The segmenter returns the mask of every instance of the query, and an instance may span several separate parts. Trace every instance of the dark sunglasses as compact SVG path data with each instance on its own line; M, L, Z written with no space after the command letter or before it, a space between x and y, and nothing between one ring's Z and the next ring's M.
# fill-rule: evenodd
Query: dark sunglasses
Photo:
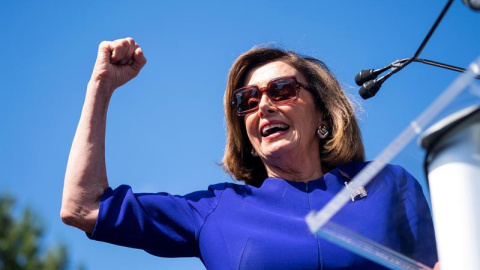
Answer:
M298 82L294 76L287 76L274 79L269 82L266 87L260 88L255 85L250 85L234 91L232 100L231 101L231 106L234 107L239 116L243 116L253 111L257 110L262 96L262 92L265 92L270 100L276 105L283 104L295 101L298 97L298 93L301 87L302 88L309 90L306 86Z

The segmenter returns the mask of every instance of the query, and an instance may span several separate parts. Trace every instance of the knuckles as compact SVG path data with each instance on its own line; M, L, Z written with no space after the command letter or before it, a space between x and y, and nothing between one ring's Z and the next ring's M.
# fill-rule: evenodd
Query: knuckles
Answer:
M99 49L100 49L104 48L109 47L109 46L111 42L109 41L102 41L101 43L100 41L99 47L98 45Z
M121 39L118 39L114 41L104 41L100 42L99 47L99 49L109 48L110 50L121 49L128 49L129 47L136 48L137 46L133 38L129 37Z
M135 42L132 37L128 37L126 38L117 40L114 42L118 44L118 46L123 47L133 47L135 46Z

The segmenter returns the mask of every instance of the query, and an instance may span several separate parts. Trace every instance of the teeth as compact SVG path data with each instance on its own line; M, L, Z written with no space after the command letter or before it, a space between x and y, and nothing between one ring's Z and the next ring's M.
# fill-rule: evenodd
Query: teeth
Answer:
M289 127L288 125L284 124L270 124L272 125L267 125L261 129L262 136L263 135L267 135L269 130L276 128L284 129L288 129Z

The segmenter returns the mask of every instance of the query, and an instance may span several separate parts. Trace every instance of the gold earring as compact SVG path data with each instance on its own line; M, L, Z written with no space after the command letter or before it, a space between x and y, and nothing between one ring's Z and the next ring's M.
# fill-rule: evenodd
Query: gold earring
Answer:
M324 139L329 135L329 132L326 126L324 125L320 125L317 129L317 136L318 134L319 138Z

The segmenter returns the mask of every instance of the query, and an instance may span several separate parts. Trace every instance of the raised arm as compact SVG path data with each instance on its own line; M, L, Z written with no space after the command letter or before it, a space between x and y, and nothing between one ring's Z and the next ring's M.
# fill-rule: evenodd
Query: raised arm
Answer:
M99 46L97 57L91 78L88 84L84 103L81 115L70 152L65 176L61 210L60 215L64 223L78 228L86 232L92 232L97 219L100 197L108 186L108 181L105 163L105 135L107 111L110 99L115 89L137 76L147 61L141 49L132 38L126 38L113 41L104 41Z

